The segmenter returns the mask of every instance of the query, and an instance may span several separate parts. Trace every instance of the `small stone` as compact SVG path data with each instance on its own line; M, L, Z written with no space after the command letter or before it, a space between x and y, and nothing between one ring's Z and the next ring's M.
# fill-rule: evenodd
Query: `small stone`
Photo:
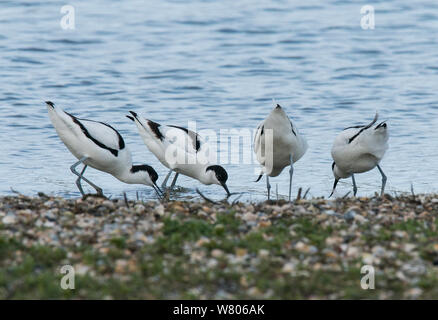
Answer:
M17 221L16 216L12 214L9 214L4 217L3 216L2 222L4 225L8 225L15 224Z
M347 254L348 257L350 257L354 258L358 256L359 250L357 247L350 246L347 250L346 254Z
M210 239L206 237L202 237L196 242L196 246L199 247L204 246L202 245L206 244L210 243Z
M332 237L327 237L325 241L328 246L331 246L339 244L343 242L343 239L340 237L334 236Z
M107 207L108 209L113 210L115 209L115 206L113 202L109 200L104 200L106 201L103 201L102 205Z
M214 268L218 265L218 261L215 259L209 259L207 262L206 266L208 266L206 267L212 269Z
M241 257L245 256L247 254L247 250L242 248L236 248L235 251L236 256Z
M145 212L145 206L141 204L136 204L138 205L135 205L134 209L136 214L141 214ZM156 211L160 216L161 215L163 214L158 213L158 208L160 207L158 207L157 206ZM161 204L160 206L162 206Z
M354 220L360 223L363 223L368 221L365 217L359 214L358 214L354 216Z
M242 219L245 221L255 221L257 219L257 215L254 214L250 212L245 213L242 217Z
M403 238L407 237L407 233L404 231L398 230L394 232L394 235L399 238Z
M338 257L336 253L332 250L325 250L324 253L325 251L325 256L330 259L336 259Z
M53 228L55 225L55 223L51 221L48 221L44 222L43 226L47 228Z
M271 224L272 224L270 220L266 220L268 221L263 221L259 222L259 227L263 228L271 226Z
M422 289L418 288L413 288L409 290L408 289L407 296L412 299L417 299L422 295L423 291Z
M211 252L211 256L215 258L218 258L223 256L224 252L222 250L218 249L213 249Z
M355 217L357 215L356 211L352 210L351 210L347 212L343 216L346 221L352 221Z
M294 271L295 269L295 264L291 262L287 262L289 263L284 264L282 268L282 272L285 273L290 273Z
M310 253L310 246L300 241L295 244L295 249L300 252L305 253ZM317 250L315 246L316 252Z
M88 273L90 269L91 268L83 264L77 264L79 265L75 265L74 268L75 274L80 275L84 275Z
M262 295L262 293L257 287L253 287L251 288L247 291L248 295L257 297Z
M155 208L155 212L160 216L163 216L165 211L164 206L161 204Z
M377 245L373 247L372 250L373 255L378 257L382 257L384 256L386 251L382 246Z
M269 251L265 249L260 249L258 252L258 256L262 258L265 258L269 256Z
M121 274L125 273L126 270L128 266L128 261L123 259L117 259L115 263L115 272Z
M372 265L374 260L374 258L372 254L368 253L364 253L362 256L362 262L367 265Z

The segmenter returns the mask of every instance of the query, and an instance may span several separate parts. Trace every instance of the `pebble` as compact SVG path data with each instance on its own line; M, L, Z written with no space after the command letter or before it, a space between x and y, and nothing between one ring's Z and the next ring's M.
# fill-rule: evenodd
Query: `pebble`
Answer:
M346 221L352 221L355 217L357 215L356 211L352 210L351 210L347 212L343 216Z
M15 215L11 215L9 214L4 217L3 216L2 222L3 224L8 225L15 224L17 221L17 219Z
M290 273L294 271L295 269L295 264L290 262L289 262L285 264L284 264L282 268L282 272L285 273Z
M222 250L218 249L213 249L211 252L212 257L217 258L219 258L223 256L224 254L224 252Z

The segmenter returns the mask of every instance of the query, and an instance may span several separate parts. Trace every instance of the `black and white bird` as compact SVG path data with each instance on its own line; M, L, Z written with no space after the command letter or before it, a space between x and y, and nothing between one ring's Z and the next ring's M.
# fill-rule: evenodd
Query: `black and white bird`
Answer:
M365 172L377 167L382 177L381 196L383 196L387 178L379 164L388 148L388 139L389 137L388 128L385 120L374 127L372 126L378 121L378 114L377 112L372 122L367 125L361 125L346 128L336 137L332 147L331 154L334 161L332 164L332 169L335 179L332 192L329 196L332 196L335 190L337 184L340 179L352 177L353 187L353 193L356 197L357 189L354 174Z
M179 173L197 180L206 185L216 184L221 186L225 189L227 196L231 195L226 184L228 177L226 170L220 165L212 164L208 156L208 144L204 142L198 134L192 131L182 127L169 125L163 125L136 115L138 114L130 110L131 116L126 116L135 123L143 140L147 147L157 158L160 162L170 170L161 187L165 188L168 179L173 171L176 173L169 189L172 190L176 183Z
M80 119L55 106L52 101L46 101L49 117L58 135L69 150L79 161L71 166L71 171L78 176L76 184L82 195L85 195L80 181L83 180L96 190L99 195L103 195L102 189L87 179L83 176L88 166L112 175L121 181L130 184L140 184L152 186L159 196L160 190L156 184L158 175L154 169L148 165L132 165L131 153L125 143L120 133L108 124L91 120ZM76 167L81 164L85 165L80 173L76 171Z
M258 182L265 173L269 201L270 197L270 191L271 187L269 183L269 177L275 177L279 175L285 167L290 165L289 202L291 198L291 194L293 171L293 164L299 160L305 153L308 147L306 140L299 132L297 128L289 118L281 106L278 103L263 122L257 128L254 141L254 150L257 160L262 166L262 171L256 182Z

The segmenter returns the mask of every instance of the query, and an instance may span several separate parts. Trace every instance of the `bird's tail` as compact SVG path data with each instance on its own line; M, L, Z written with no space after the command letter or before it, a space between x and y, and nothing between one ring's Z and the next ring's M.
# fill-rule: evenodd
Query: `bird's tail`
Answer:
M128 118L133 121L137 126L141 135L144 139L149 139L152 137L156 137L160 139L161 140L162 139L162 135L159 129L159 124L147 119L140 117L137 113L133 111L128 111L132 114L131 115L127 115Z
M53 102L49 101L45 101L45 103L48 105L46 106L53 108L51 109L55 109L55 106Z

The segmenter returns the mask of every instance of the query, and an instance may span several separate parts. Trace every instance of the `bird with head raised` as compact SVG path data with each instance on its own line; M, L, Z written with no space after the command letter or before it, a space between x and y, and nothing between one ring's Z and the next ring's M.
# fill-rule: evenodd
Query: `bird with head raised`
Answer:
M71 170L77 177L76 184L81 194L85 195L81 183L82 179L97 191L98 195L103 195L102 189L83 176L88 166L112 175L121 181L130 184L141 184L151 186L159 196L161 192L156 183L158 176L157 172L149 165L133 165L132 162L131 154L122 137L118 131L108 124L92 120L82 119L78 118L56 106L52 101L46 101L49 117L59 137L73 155L79 160L71 166ZM75 170L81 164L85 165L80 173Z
M376 113L374 119L367 125L352 126L345 129L336 137L332 147L331 154L333 159L332 170L335 179L332 191L330 197L332 196L340 179L352 177L353 191L355 197L357 193L357 188L354 174L366 172L371 170L377 167L382 177L381 196L383 196L387 179L379 164L388 148L388 141L389 135L386 120L373 127L378 119L378 113Z
M229 197L231 195L227 186L228 175L225 169L221 166L212 163L210 158L204 156L209 153L209 146L197 133L182 127L170 125L162 125L151 120L139 116L136 112L130 111L131 115L126 116L135 123L143 140L147 147L157 158L160 162L170 170L161 187L165 188L168 180L172 172L176 173L169 189L167 190L172 190L176 183L179 173L192 178L206 185L216 184L222 186Z
M279 175L285 167L290 165L289 202L291 199L291 194L293 171L293 166L305 153L308 147L306 140L299 132L297 128L289 118L281 106L277 104L267 117L257 128L254 141L254 150L258 161L262 166L262 171L256 182L258 182L265 173L266 179L268 195L268 201L270 198L270 191L271 187L269 183L269 177L275 177Z

